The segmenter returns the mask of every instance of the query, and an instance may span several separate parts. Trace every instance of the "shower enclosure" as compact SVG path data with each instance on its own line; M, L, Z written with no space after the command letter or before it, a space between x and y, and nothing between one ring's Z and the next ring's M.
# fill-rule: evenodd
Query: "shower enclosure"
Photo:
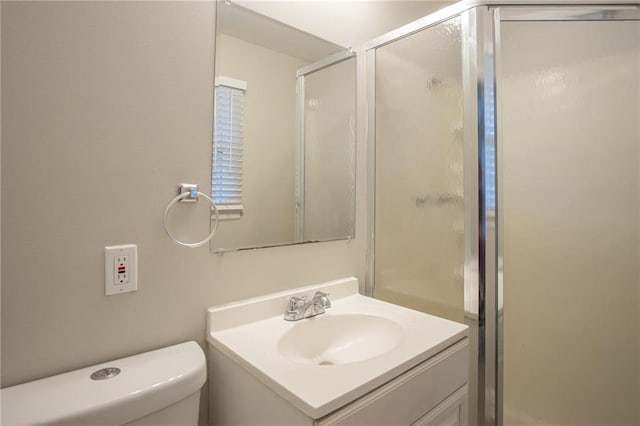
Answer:
M370 242L367 289L373 296L468 324L472 341L469 420L481 424L640 424L640 4L627 2L578 4L530 3L525 4L465 2L452 5L370 42L366 45L368 74L370 194L369 206Z

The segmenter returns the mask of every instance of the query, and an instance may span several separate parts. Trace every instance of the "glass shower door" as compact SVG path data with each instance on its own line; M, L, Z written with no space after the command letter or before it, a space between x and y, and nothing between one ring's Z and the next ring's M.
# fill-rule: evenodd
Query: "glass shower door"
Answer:
M464 116L464 93L468 85L465 79L463 61L468 14L463 13L438 22L409 25L403 29L406 35L394 36L369 51L368 63L375 64L373 76L375 91L369 94L374 101L375 119L374 206L373 259L368 282L375 297L414 309L470 325L469 422L474 425L478 409L477 351L478 343L478 315L471 316L464 296L473 293L466 287L465 278L470 269L464 264L470 237L468 230L469 218L465 211L466 194L465 165L471 155L467 149L472 137L464 133L469 125Z
M454 18L378 48L375 59L375 144L376 148L375 177L375 297L460 322L464 321L464 244L462 64L461 18Z
M498 64L499 76L499 156L501 163L501 249L503 260L503 402L504 424L640 424L640 102L640 23L636 21L514 21L501 23Z

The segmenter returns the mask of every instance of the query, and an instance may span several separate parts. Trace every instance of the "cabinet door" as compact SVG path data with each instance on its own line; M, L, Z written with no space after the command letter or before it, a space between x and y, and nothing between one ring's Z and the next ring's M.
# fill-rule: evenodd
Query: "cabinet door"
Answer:
M467 424L468 406L468 386L465 385L428 413L412 424L412 426L462 426Z
M461 389L465 388L465 398L468 378L468 338L462 340L368 394L321 419L315 421L315 426L325 426L336 425L347 426L378 425L382 426L395 425L410 425L426 413L431 413Z

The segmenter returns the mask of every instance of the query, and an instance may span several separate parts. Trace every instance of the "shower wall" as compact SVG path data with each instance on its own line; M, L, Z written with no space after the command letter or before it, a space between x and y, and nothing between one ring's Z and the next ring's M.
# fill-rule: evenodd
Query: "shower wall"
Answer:
M375 297L461 322L464 320L463 301L464 230L461 30L459 17L376 49L376 128L375 279Z
M640 424L640 347L639 285L640 275L640 22L510 22L502 24L501 71L501 124L504 248L504 424Z

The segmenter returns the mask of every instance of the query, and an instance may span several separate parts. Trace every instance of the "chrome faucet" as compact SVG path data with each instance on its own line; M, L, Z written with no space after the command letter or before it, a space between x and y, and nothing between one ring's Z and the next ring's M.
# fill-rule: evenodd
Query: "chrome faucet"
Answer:
M311 300L307 302L305 297L292 296L288 301L284 315L284 319L288 321L296 321L325 313L326 309L331 308L331 303L328 297L329 294L317 291Z

